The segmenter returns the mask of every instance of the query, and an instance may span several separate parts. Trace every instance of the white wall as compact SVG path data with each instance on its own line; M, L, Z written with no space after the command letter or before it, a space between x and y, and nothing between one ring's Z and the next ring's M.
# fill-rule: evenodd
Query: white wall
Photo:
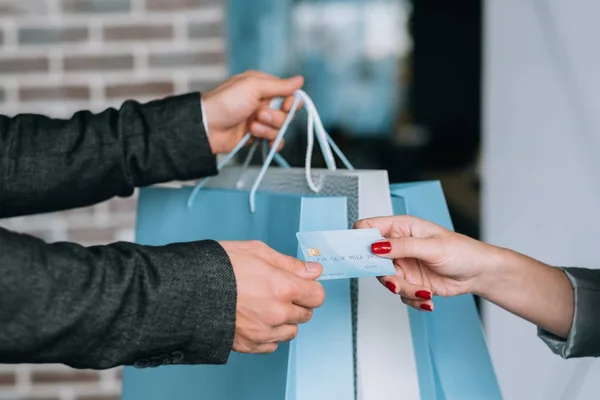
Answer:
M487 0L486 5L484 108L484 196L483 201L484 239L495 244L512 248L552 264L600 267L600 47L599 0ZM485 304L486 324L490 347L505 398L511 400L600 399L600 364L592 359L565 361L554 355L537 339L534 327L492 305Z

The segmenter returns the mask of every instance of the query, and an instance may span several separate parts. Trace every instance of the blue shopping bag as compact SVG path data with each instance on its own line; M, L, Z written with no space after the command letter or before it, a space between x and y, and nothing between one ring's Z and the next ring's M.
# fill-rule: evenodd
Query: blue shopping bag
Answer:
M451 298L435 298L436 309L434 313L428 314L410 309L409 314L418 372L422 400L501 400L502 398L474 300L470 294ZM419 182L415 183L391 185L391 191L394 215L410 215L436 223L448 229L454 230L440 182Z
M226 366L165 366L147 369L125 367L122 400L246 400L279 400L352 399L354 391L350 286L348 280L322 282L328 296L324 305L315 311L313 318L309 323L301 326L298 337L293 342L281 344L275 353L268 355L245 355L232 352ZM193 188L168 188L154 187L142 189L140 193L136 232L136 241L141 244L154 245L210 239L219 240L261 240L279 252L294 256L299 256L296 232L303 231L347 229L347 210L346 199L342 197L315 197L297 194L256 193L255 213L248 209L248 192L222 189L206 189L199 192L190 208L185 205Z

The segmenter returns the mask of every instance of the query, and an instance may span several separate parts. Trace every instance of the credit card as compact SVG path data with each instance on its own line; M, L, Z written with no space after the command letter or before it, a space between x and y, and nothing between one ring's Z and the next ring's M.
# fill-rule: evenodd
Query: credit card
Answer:
M395 275L395 269L392 260L380 257L371 253L371 244L383 239L378 229L354 229L350 230L298 232L297 237L305 261L320 263L323 267L323 273L318 280L343 279L376 276L386 276Z

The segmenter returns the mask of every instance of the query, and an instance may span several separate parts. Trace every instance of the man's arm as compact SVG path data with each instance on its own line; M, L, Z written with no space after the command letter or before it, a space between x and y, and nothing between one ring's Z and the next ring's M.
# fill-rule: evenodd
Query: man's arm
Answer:
M196 93L163 99L145 104L128 101L118 110L109 109L99 114L93 114L87 111L78 112L70 120L59 120L37 115L21 115L11 118L0 115L0 218L60 210L91 205L116 196L130 196L135 188L172 180L186 180L216 174L216 162L203 124L200 95Z
M37 239L0 229L0 267L0 363L62 363L78 368L102 369L122 365L153 366L172 363L195 364L221 364L226 362L233 344L236 309L236 281L229 258L219 243L208 241L153 247L122 243L89 248L67 243L47 244Z

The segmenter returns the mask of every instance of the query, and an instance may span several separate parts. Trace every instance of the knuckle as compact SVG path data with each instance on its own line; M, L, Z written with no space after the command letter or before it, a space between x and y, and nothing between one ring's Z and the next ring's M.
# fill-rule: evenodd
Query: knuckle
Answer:
M315 302L318 303L318 307L319 307L324 303L326 296L325 290L324 289L322 285L316 282L314 282L316 287L315 286L314 294L315 298Z
M284 324L288 318L288 313L284 307L279 305L272 308L269 312L267 319L267 323L272 326L278 326Z
M291 327L291 328L287 338L289 341L294 340L298 335L299 329L297 325L295 325Z
M285 259L286 267L289 271L296 272L297 268L296 262L297 260L290 256L285 256Z
M302 317L301 320L304 323L306 323L310 321L313 315L313 310L311 309L306 309L304 312Z
M264 346L263 349L265 349L261 352L264 354L269 354L273 353L277 350L278 346L278 343L271 343L269 344Z
M366 221L364 220L360 220L356 222L355 223L353 227L355 229L361 229L365 227L366 225Z
M248 242L248 245L253 248L262 248L264 244L262 241L256 240L252 240Z
M250 248L257 253L263 255L267 253L270 249L264 242L256 240L253 240L249 242L249 244Z
M293 283L288 280L287 282L280 282L276 287L276 298L281 301L286 303L290 301L290 299L294 297L297 292L297 288Z
M273 338L271 337L273 336L270 329L263 329L261 330L256 332L252 338L252 341L256 343L256 346L260 346L271 342Z

